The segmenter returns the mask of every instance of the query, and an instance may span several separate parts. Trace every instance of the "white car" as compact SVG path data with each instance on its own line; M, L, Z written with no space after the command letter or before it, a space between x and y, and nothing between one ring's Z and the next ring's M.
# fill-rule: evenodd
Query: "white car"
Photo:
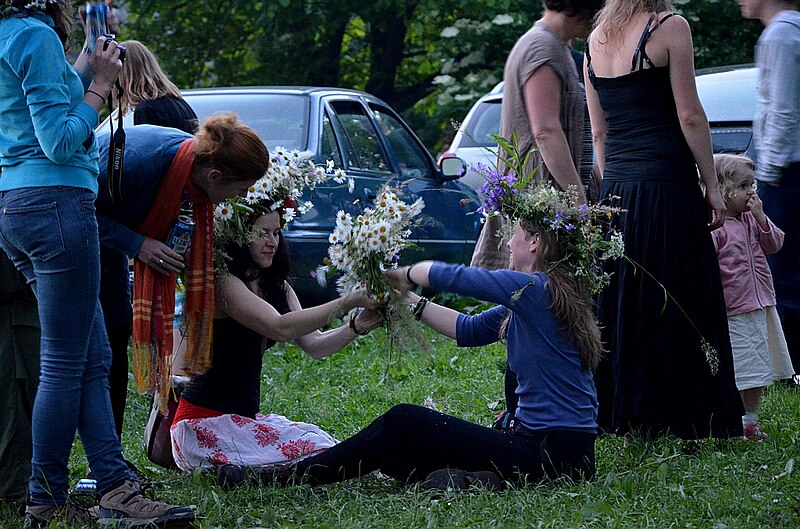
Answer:
M447 152L442 154L439 159L451 157L458 157L467 164L467 170L461 181L474 189L478 188L483 182L483 176L469 169L473 164L482 163L491 167L496 163L496 154L497 144L492 139L492 133L499 133L500 114L503 96L503 82L499 82L490 92L479 99L470 110L459 128Z
M755 160L755 149L753 140L752 123L755 115L757 102L757 69L751 65L739 65L705 69L696 71L696 82L699 95L709 121L714 152L740 153Z
M696 77L698 93L709 120L714 152L726 152L741 153L753 158L755 154L752 138L752 122L755 112L757 97L757 71L752 65L737 65L697 70ZM491 133L498 133L503 95L502 81L475 103L466 116L447 151L439 158L458 157L469 165L481 163L491 166L496 162L496 145L491 138ZM476 190L483 182L482 176L468 169L460 180ZM584 149L592 147L585 144Z

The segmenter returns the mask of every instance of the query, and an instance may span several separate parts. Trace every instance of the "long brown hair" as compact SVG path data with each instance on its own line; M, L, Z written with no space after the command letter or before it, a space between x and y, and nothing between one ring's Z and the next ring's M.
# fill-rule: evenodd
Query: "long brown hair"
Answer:
M593 302L588 288L585 283L565 273L554 265L564 257L565 253L554 232L543 227L522 221L521 226L526 233L526 238L538 234L540 238L536 259L536 268L547 273L547 287L551 295L553 305L549 307L562 324L562 329L569 336L574 338L581 357L582 368L589 370L596 368L604 352L599 324L595 316ZM508 322L508 318L501 327L501 336L504 336Z
M156 57L144 44L136 40L129 40L121 43L126 49L126 57L119 78L119 82L124 92L119 103L119 111L124 114L142 101L151 100L165 96L171 96L177 98L181 96L179 89L167 76L162 70Z
M220 112L209 117L201 124L199 132L195 136L196 140L194 143L195 163L207 167L214 168L220 171L225 181L247 181L254 182L265 174L270 165L269 153L265 144L254 130L240 121L235 113Z
M639 13L655 13L667 11L672 11L672 0L607 0L604 6L597 15L595 21L595 34L599 35L598 44L617 46L621 43L623 31L631 20Z

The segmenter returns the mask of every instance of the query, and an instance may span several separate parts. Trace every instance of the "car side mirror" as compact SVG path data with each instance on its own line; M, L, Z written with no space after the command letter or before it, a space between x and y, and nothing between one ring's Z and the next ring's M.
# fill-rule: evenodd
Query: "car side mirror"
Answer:
M444 180L455 180L463 176L466 172L467 167L465 162L461 159L457 157L450 157L440 160L440 166Z

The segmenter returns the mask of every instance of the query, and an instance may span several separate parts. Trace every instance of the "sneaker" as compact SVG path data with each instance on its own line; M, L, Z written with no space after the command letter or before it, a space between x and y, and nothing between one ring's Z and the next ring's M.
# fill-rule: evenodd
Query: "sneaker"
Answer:
M496 491L501 489L503 484L501 477L493 471L483 471L469 472L457 469L444 468L430 473L421 485L423 489L430 490L441 490L445 491L460 490L466 490L473 487L477 487L492 491Z
M247 484L248 480L248 476L247 469L243 466L231 464L227 464L220 466L217 470L217 482L220 487L226 490L232 490Z
M126 480L117 487L106 493L100 500L98 512L98 525L112 525L116 527L148 527L169 528L190 526L195 519L195 514L192 508L187 506L175 506L153 500L142 495L139 485L136 481Z
M769 438L768 434L767 434L761 430L760 426L758 423L749 425L743 427L744 435L743 437L747 440L753 440L757 441L768 440Z
M55 506L47 505L27 505L25 511L23 525L24 529L41 529L49 526L55 520L64 521L71 525L77 523L89 523L93 519L88 510L73 505L68 502L66 505Z
M251 467L229 464L220 466L217 470L217 482L220 487L227 490L232 490L246 485L255 486L263 485L272 486L287 486L293 484L298 484L303 481L297 478L295 471L295 467L291 464L276 464L259 467Z

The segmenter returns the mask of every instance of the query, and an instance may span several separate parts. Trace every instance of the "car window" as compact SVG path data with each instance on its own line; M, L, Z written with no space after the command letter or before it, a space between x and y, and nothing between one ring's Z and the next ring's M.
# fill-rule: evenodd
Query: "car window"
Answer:
M321 144L321 158L324 160L332 160L336 167L340 168L344 167L334 131L329 114L325 111L323 119L322 137Z
M466 128L460 147L493 147L498 143L492 140L492 133L499 133L500 116L502 103L502 99L494 99L481 102L476 109L469 122L465 124Z
M395 117L386 108L371 104L370 107L373 111L375 119L379 124L397 160L400 170L400 176L404 178L432 178L432 170L429 158L412 136L406 127Z
M207 117L219 111L231 111L236 113L240 120L257 131L268 147L282 146L288 149L306 150L308 138L309 102L308 97L298 94L226 94L222 97L217 93L208 93L200 94L184 93L184 97L197 114L201 123Z
M334 118L341 133L340 139L346 152L348 168L384 172L391 172L391 167L378 138L378 134L364 108L361 104L351 101L336 101L331 103L331 107L335 112Z
M752 140L752 129L745 127L711 127L711 134L712 144L714 153L729 153L742 154L747 152Z

